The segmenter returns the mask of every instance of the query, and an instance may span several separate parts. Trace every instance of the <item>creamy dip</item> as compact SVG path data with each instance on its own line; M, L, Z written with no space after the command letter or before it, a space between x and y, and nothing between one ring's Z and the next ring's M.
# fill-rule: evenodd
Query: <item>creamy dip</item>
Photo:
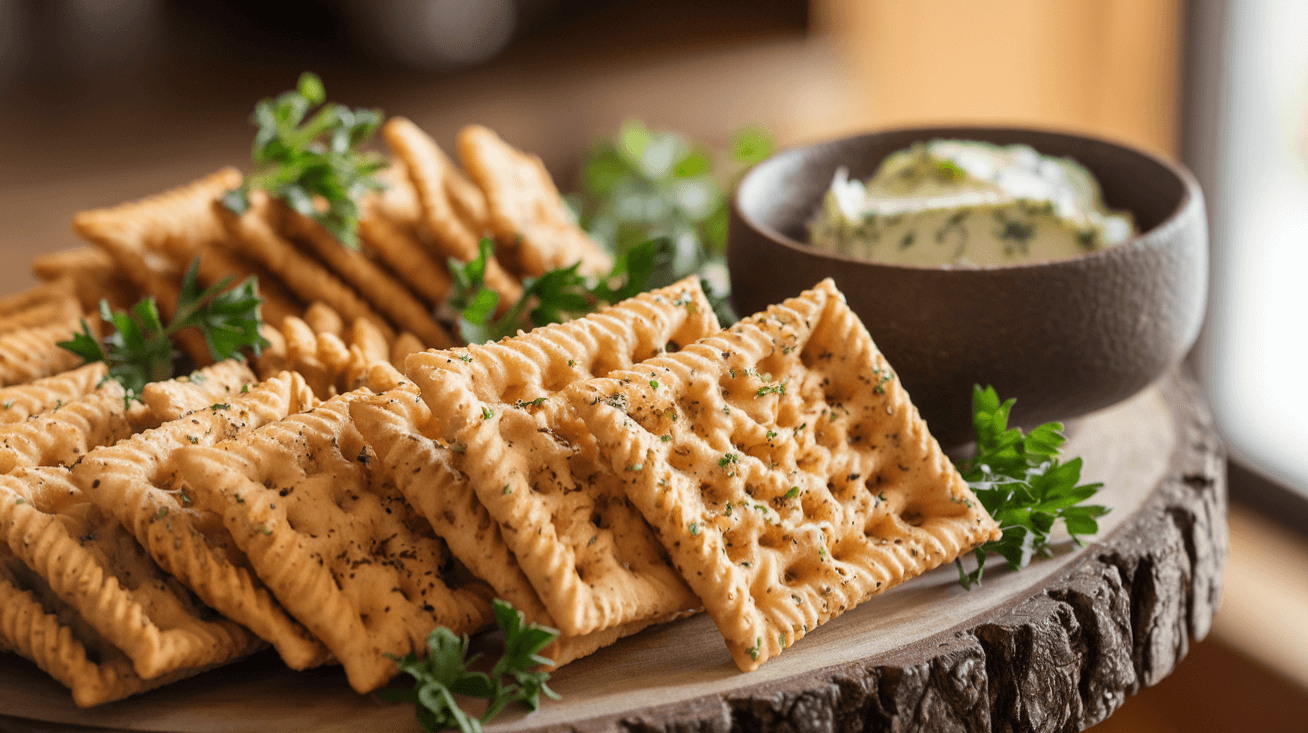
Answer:
M1130 212L1111 211L1103 203L1098 183L1084 167L1069 158L1046 157L1027 145L999 146L987 143L956 140L933 140L890 154L866 183L848 178L847 168L838 169L820 210L810 225L810 244L828 251L882 262L918 265L999 265L1067 258L1127 241L1136 233Z

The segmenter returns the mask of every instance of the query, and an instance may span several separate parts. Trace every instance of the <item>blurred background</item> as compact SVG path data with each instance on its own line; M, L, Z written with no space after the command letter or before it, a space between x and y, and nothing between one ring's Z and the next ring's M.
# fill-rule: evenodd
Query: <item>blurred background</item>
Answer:
M249 169L252 103L290 88L304 69L320 73L332 100L410 117L448 149L462 124L488 124L517 147L540 154L564 191L574 191L586 152L631 119L720 148L745 126L760 125L783 147L879 128L913 123L996 122L1080 131L1121 140L1188 163L1199 177L1208 197L1214 258L1210 321L1193 357L1232 450L1231 546L1224 603L1212 633L1165 682L1133 698L1099 729L1116 731L1303 730L1308 712L1308 481L1308 397L1301 371L1308 360L1308 176L1304 148L1308 65L1308 4L1296 0L737 0L242 0L0 0L0 263L0 294L29 286L29 258L78 244L68 226L74 212L135 199L186 182L230 163Z

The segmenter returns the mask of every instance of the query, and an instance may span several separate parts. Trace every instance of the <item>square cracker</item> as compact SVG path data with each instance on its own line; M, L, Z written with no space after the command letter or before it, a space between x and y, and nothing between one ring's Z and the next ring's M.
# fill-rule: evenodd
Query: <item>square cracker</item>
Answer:
M230 235L233 247L246 257L261 264L274 274L303 303L321 300L346 319L369 318L391 339L395 335L391 326L369 303L320 262L301 251L274 229L275 210L268 196L259 190L250 194L250 209L238 216L219 202L213 202L214 210Z
M713 618L741 670L755 668L818 626L872 595L951 560L980 543L1000 536L997 528L932 437L894 374L830 279L813 289L674 353L654 358L630 370L575 385L567 393L625 487Z
M261 642L237 624L220 618L197 602L188 590L161 571L135 539L115 520L96 508L72 483L65 468L36 468L0 476L0 542L31 571L42 578L53 594L73 609L103 640L127 654L137 675L146 680L181 669L222 663L246 655L261 646Z
M486 195L490 225L499 243L505 247L505 255L524 276L539 276L552 269L581 263L579 270L584 274L605 275L613 265L610 256L574 222L548 172L539 157L522 152L508 144L492 131L479 125L469 125L460 132L458 139L459 156L469 174Z
M466 476L451 464L456 454L431 433L430 413L411 384L406 382L385 393L357 400L351 404L351 415L358 429L378 457L373 471L388 476L407 501L447 543L453 555L494 590L496 597L506 600L523 613L528 622L556 628L556 623L529 582L493 519L479 501ZM669 618L650 617L583 635L562 634L539 653L558 667Z
M466 263L479 255L479 241L489 229L486 200L478 186L467 180L434 141L412 122L402 117L392 117L383 128L383 135L389 147L402 160L419 202L422 222L430 236L439 256L455 258ZM487 262L485 277L487 285L500 295L499 311L503 312L522 295L522 285L503 268L496 257Z
M155 424L149 410L139 403L128 403L123 389L116 380L103 380L93 391L64 403L59 402L50 410L23 421L0 425L0 473L6 473L20 467L71 465L95 447L113 444Z
M59 341L69 340L77 328L77 320L71 320L59 325L23 328L0 335L0 387L22 384L44 377L51 376L76 368L82 362L79 356L57 345Z
M631 622L684 611L699 605L669 564L648 526L620 492L620 485L601 462L581 424L561 408L557 392L574 381L620 369L663 351L672 342L684 344L717 330L717 321L694 277L665 288L647 293L580 319L535 330L495 344L411 355L406 364L407 375L417 384L443 440L459 453L451 457L454 467L463 473L559 629L574 637Z
M321 664L329 658L325 649L281 608L253 574L248 563L217 515L198 510L191 496L178 488L175 474L167 465L173 454L184 446L211 445L317 405L315 397L298 374L284 373L259 384L219 405L209 405L114 445L93 450L72 468L73 482L104 511L115 516L147 550L158 565L196 593L202 602L274 645L288 666L299 670Z
M0 424L21 422L31 416L43 413L94 391L107 373L107 366L102 362L94 362L60 374L35 380L26 384L0 388Z
M374 480L369 467L375 457L352 424L348 404L367 392L362 390L333 398L314 410L255 430L238 441L185 449L174 457L185 490L194 496L197 506L221 516L233 539L246 554L256 573L282 604L331 650L343 665L351 686L361 693L376 689L399 672L389 655L400 656L424 649L426 636L436 626L447 626L456 633L476 632L491 622L491 591L452 562L444 543L434 535L391 483Z
M428 308L413 295L405 285L360 251L347 249L319 223L274 199L271 203L275 226L281 234L305 246L342 278L353 286L373 307L401 329L414 333L430 347L445 348L455 343L449 332L433 318Z
M55 596L43 579L32 573L18 559L0 553L0 650L9 649L30 660L71 690L75 704L81 707L90 707L118 700L200 673L208 668L192 668L179 670L146 680L135 673L130 659L121 651L107 642L68 605Z

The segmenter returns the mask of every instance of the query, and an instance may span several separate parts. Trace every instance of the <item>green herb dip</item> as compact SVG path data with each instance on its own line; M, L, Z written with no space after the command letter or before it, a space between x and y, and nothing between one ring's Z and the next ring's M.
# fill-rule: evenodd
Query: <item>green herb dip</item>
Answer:
M929 266L952 265L965 266L1000 265L1063 259L1125 242L1136 233L1130 212L1108 210L1103 202L1098 184L1086 168L1070 159L1041 155L1027 145L1000 146L980 142L956 140L932 140L889 155L868 181L849 180L846 168L839 168L819 212L810 225L810 243L826 251L883 262Z

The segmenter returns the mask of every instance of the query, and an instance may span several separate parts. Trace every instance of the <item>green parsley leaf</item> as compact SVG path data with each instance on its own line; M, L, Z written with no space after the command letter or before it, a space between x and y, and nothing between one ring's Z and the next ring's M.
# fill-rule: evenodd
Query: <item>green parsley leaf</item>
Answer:
M517 702L534 711L539 708L541 694L556 700L559 696L546 685L550 673L535 671L539 666L552 664L551 660L540 656L539 652L560 634L557 630L525 622L524 616L509 604L496 598L493 607L497 623L504 634L505 651L488 674L469 670L469 666L477 658L467 659L468 636L459 637L446 627L437 627L427 637L428 652L424 659L412 653L402 658L392 657L401 671L415 678L415 689L385 692L380 696L391 702L412 701L417 703L417 718L427 731L435 732L449 728L457 728L465 733L480 733L483 723L490 721L510 704ZM467 715L458 704L455 694L489 700L488 707L480 719Z
M977 568L970 573L965 571L960 560L956 561L962 586L968 588L981 581L987 553L998 552L1013 570L1021 570L1035 557L1049 557L1048 533L1060 518L1075 542L1080 546L1082 537L1098 532L1097 518L1110 511L1105 506L1081 505L1101 488L1102 484L1079 484L1082 462L1079 457L1062 463L1058 453L1065 440L1060 423L1046 423L1025 434L1018 428L1008 428L1008 419L1014 400L1000 401L994 388L976 385L973 394L973 424L977 439L976 454L958 465L961 474L986 509L1001 526L1002 538L984 544L976 550Z
M230 290L231 277L202 290L198 283L198 258L190 264L183 281L174 315L167 327L163 325L153 297L141 300L127 312L112 313L106 300L100 302L101 318L111 329L102 341L97 341L84 320L81 333L74 333L73 338L57 344L78 355L87 363L102 361L108 365L108 378L118 381L123 387L129 401L137 399L147 383L169 379L174 376L174 351L171 338L183 329L195 328L200 331L215 362L232 357L248 346L257 355L268 343L259 333L261 299L258 294L256 278L252 276Z
M257 103L250 121L258 128L252 148L255 171L246 177L242 186L222 196L223 205L239 214L249 208L248 192L260 188L298 212L317 221L348 248L358 249L359 201L366 192L384 187L376 174L388 165L382 155L358 150L374 135L383 120L381 110L351 109L341 104L325 104L325 89L320 78L307 71L300 78L296 89Z

